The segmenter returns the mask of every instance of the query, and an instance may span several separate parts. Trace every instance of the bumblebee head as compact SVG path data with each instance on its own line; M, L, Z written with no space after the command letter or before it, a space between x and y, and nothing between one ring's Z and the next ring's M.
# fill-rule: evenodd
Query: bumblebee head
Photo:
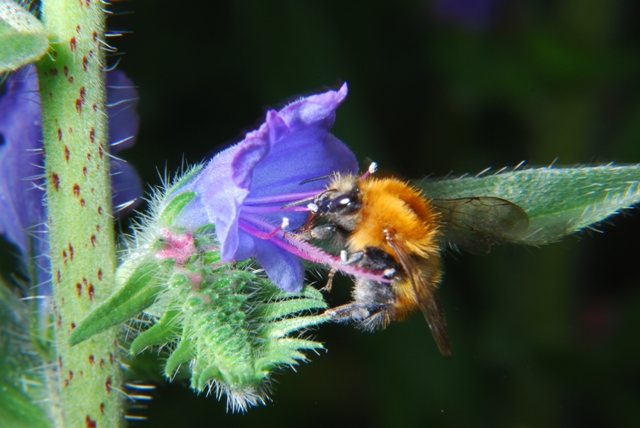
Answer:
M361 208L362 202L361 190L358 185L358 178L352 175L344 175L336 174L327 189L315 197L314 204L317 209L316 213L322 215L334 215L339 216L352 214Z

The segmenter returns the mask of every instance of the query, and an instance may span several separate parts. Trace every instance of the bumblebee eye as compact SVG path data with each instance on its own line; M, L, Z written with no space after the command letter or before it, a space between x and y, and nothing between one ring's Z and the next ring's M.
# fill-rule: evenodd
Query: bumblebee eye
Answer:
M342 205L349 205L351 202L350 198L344 198L339 201L339 203Z

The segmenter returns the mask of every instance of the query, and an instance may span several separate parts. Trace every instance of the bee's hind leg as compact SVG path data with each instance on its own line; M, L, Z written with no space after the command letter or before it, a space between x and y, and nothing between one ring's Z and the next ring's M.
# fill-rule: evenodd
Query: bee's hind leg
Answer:
M372 303L365 304L354 302L343 305L325 311L325 314L329 316L333 322L342 323L352 322L363 329L368 331L372 331L380 328L384 328L389 320L389 316L390 304Z
M394 294L392 288L389 284L358 278L352 292L353 302L327 310L325 314L329 315L334 322L344 323L345 322L353 322L361 328L368 331L384 328L389 321L394 318L395 313L394 300Z

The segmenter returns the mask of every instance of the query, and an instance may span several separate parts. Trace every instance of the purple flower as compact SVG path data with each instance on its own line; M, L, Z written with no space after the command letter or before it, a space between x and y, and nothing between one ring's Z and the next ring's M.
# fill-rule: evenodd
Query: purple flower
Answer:
M281 208L285 204L315 195L327 185L328 177L300 185L303 180L325 176L335 172L356 173L358 168L355 156L346 146L329 132L335 120L335 111L347 95L346 83L339 91L331 91L303 98L278 111L267 111L265 123L256 130L247 134L244 140L217 155L192 179L176 191L194 190L197 196L181 213L175 222L177 226L193 228L213 222L221 247L221 257L223 261L239 260L254 256L271 280L285 291L297 291L301 289L304 277L303 258L328 263L323 257L331 257L320 250L283 232L280 226L286 216L291 230L304 225L309 215L308 209L299 207Z
M24 256L34 257L39 267L39 282L46 280L46 262L40 258L49 251L44 225L46 218L43 202L44 193L41 114L37 75L34 66L27 66L12 74L5 83L6 91L0 98L0 232L6 239L15 244ZM112 152L129 147L133 144L138 128L138 118L135 108L138 96L130 80L122 72L114 71L107 75L107 89L109 124ZM131 206L131 202L142 194L141 182L134 169L123 161L113 160L111 164L113 183L114 206ZM40 292L47 295L48 289Z

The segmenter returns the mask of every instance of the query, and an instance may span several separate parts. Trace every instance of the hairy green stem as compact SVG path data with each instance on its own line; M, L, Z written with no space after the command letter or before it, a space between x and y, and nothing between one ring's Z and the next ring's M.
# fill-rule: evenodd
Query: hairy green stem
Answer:
M101 2L94 0L47 0L42 2L42 19L50 39L52 50L38 64L42 105L48 213L51 253L51 269L54 293L54 313L60 407L52 419L66 427L122 426L122 370L119 363L115 329L107 330L74 347L69 346L69 335L89 311L111 293L116 263L112 217L108 154L104 41L105 17Z

